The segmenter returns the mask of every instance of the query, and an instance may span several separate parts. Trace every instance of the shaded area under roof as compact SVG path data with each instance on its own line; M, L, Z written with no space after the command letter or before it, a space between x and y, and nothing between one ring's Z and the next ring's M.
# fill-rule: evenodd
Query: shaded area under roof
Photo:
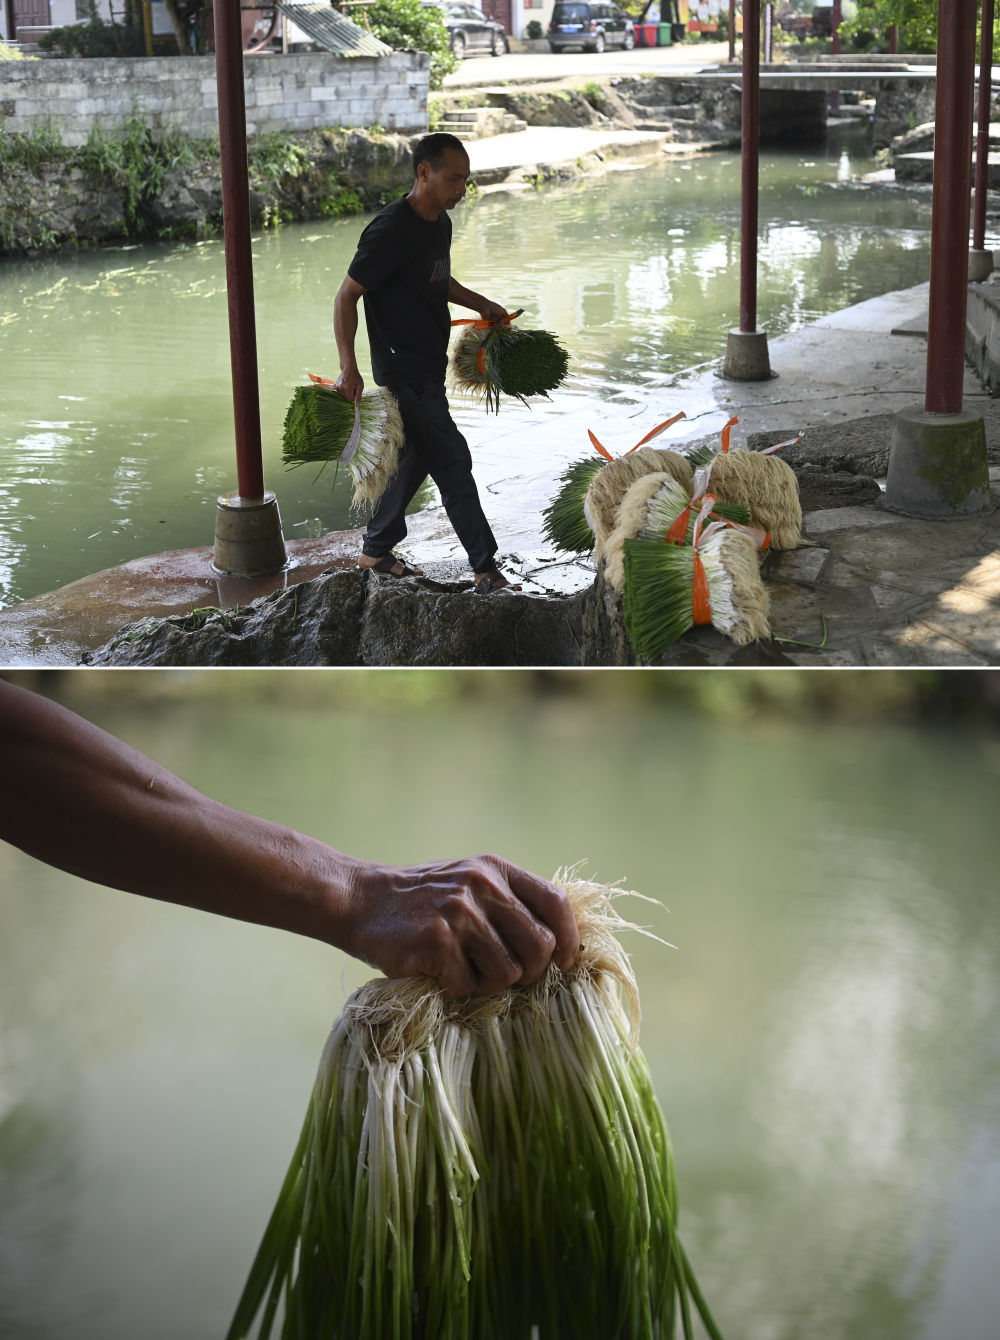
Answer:
M282 3L276 5L282 14L322 47L342 57L380 57L392 54L393 49L353 22L328 4L318 3Z

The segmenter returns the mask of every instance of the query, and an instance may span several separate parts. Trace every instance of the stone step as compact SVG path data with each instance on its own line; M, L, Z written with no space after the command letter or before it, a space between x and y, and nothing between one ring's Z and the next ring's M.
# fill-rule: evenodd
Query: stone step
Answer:
M527 129L527 122L499 108L491 107L449 109L438 122L436 129L454 134L460 138L467 140L487 138L502 134L521 132Z
M899 154L894 160L893 165L897 182L918 183L931 183L933 180L934 152ZM987 160L987 188L991 190L1000 190L1000 153L989 153ZM973 154L973 172L975 159Z

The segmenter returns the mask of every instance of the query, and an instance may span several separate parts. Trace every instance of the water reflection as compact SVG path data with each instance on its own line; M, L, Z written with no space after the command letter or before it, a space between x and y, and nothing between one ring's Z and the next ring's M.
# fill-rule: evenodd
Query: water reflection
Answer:
M0 472L10 493L0 498L0 607L141 554L211 543L214 495L235 485L223 245L213 239L196 245L134 247L44 261L8 262L0 270L0 356L4 370L0 415ZM560 412L611 394L641 396L684 368L718 356L738 315L739 163L735 155L724 154L685 164L665 163L533 193L488 195L455 215L454 273L481 290L526 310L534 323L559 332L572 352L574 375L549 408L555 433ZM869 165L851 140L823 159L771 154L762 160L759 323L774 336L859 299L926 279L930 205L927 193L840 184L846 162L853 173ZM359 219L283 228L253 242L265 475L276 490L287 531L320 514L323 530L351 524L348 486L280 467L280 430L291 389L309 371L336 371L331 302L355 248ZM458 403L457 417L476 448L489 446L496 429L476 402ZM508 445L514 470L536 467L517 456L516 432Z

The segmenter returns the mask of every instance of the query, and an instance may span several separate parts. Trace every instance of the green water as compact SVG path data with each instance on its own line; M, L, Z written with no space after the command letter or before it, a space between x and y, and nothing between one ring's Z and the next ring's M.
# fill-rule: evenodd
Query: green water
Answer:
M197 246L134 246L0 267L0 608L133 557L212 543L216 496L236 488L223 244L216 239ZM534 193L488 195L455 211L454 271L465 283L527 313L525 319L561 334L572 355L573 381L557 394L555 409L614 394L638 397L686 367L719 356L739 315L739 160L729 153L685 163L666 163ZM871 165L851 140L808 155L766 155L761 163L759 325L775 336L856 301L927 279L930 195L849 180ZM292 389L310 371L337 375L331 302L352 256L362 219L291 226L255 239L254 255L265 477L278 496L286 536L300 539L350 524L348 489L308 470L285 472L280 462L280 427ZM473 446L489 438L490 422L478 406L459 404L455 414ZM530 412L513 405L503 410L507 422Z
M212 701L199 701L200 676L167 676L168 688L145 704L132 694L164 685L149 674L119 677L115 701L87 699L78 675L68 689L86 713L224 801L288 822L358 854L400 863L494 849L543 872L586 857L590 871L662 899L670 911L637 910L675 949L637 938L632 943L644 1010L642 1040L676 1146L684 1240L728 1340L992 1340L1000 1310L1000 906L996 898L995 798L1000 776L999 738L874 725L712 719L639 699L637 676L604 677L601 698L521 697L421 704L418 679L383 671L384 700L344 700L345 675L279 672L270 703L241 703L239 677L216 671ZM347 992L369 972L319 944L91 887L0 846L0 1335L17 1340L220 1340L295 1143L325 1033Z

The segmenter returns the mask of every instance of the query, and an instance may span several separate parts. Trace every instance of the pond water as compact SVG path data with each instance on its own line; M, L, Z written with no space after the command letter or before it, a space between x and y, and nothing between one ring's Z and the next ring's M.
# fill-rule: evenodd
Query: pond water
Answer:
M130 246L80 256L0 264L0 608L133 557L212 543L217 495L236 488L223 248L220 239L198 245ZM558 433L558 407L663 383L664 377L724 353L727 330L738 323L739 160L730 152L685 162L667 162L538 192L489 194L456 210L453 267L458 277L561 336L572 355L572 382L558 392L549 418ZM759 323L774 336L833 310L928 278L930 193L854 180L872 165L858 139L833 140L812 154L765 154L761 165ZM291 392L308 371L337 375L331 306L364 222L359 218L289 227L255 238L254 253L265 478L278 495L285 534L297 539L350 525L349 490L308 468L286 473L280 462L281 425ZM455 413L473 446L489 438L490 423L479 405L466 402Z
M204 676L172 677L169 689L143 704L157 674L119 676L114 698L83 699L81 672L62 685L92 717L224 801L297 826L362 856L406 862L494 849L543 872L586 857L589 871L663 900L670 913L639 904L637 915L677 948L634 937L631 945L644 1008L642 1040L676 1145L683 1239L728 1340L991 1340L1000 1311L1000 906L996 898L995 798L1000 774L999 739L887 726L713 719L647 700L638 677L608 672L600 698L508 696L495 676L489 701L443 703L422 695L432 678L384 672L384 701L354 701L342 675L280 672L268 704L242 701L238 675L215 672L211 700L198 697ZM91 887L0 846L0 1334L13 1340L220 1340L294 1147L326 1031L348 991L371 973L317 943Z

